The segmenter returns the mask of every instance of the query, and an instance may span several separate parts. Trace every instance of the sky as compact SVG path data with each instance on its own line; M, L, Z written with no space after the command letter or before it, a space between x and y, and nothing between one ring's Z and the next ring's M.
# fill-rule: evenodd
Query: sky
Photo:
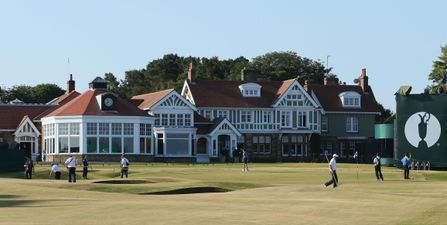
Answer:
M24 1L20 0L8 1L0 0L0 86L9 88L19 84L33 85L44 83L54 83L65 89L69 74L72 73L76 82L76 89L81 92L87 90L89 81L110 71L119 79L124 79L124 71L145 68L148 62L170 53L186 56L207 57L217 56L221 59L235 58L241 56L251 59L272 51L293 51L304 57L328 63L340 80L350 85L360 74L362 68L366 68L369 81L378 102L395 112L394 94L401 85L411 85L414 93L420 93L429 84L428 75L431 71L433 62L441 55L440 47L447 44L446 14L447 1L402 1L398 0L350 1L341 0L337 1L233 0L217 1L181 0L139 1L83 1Z

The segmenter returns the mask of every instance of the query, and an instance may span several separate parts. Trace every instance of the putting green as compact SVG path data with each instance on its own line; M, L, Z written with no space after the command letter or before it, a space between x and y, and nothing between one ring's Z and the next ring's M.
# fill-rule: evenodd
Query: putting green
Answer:
M66 170L63 174L63 180L48 179L48 165L37 165L34 180L25 180L22 173L0 174L0 225L31 224L173 224L313 224L382 224L386 225L395 224L447 224L447 173L432 171L411 171L412 180L402 180L402 171L394 168L383 168L385 182L376 181L372 165L363 165L339 164L337 172L341 183L339 188L324 188L322 184L330 178L326 164L295 163L261 164L250 164L250 172L243 173L239 164L192 165L180 164L142 164L134 163L131 167L128 181L120 180L118 164L93 164L88 180L83 180L79 171L77 184L66 182ZM177 192L193 190L199 192L211 192L190 194ZM150 195L150 193L164 193L160 195ZM226 192L213 192L221 189Z

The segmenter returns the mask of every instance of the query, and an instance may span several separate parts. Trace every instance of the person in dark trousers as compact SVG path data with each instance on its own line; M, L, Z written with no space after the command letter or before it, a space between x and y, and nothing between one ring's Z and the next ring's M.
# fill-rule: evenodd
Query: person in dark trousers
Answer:
M27 160L24 166L25 170L25 175L26 179L32 179L32 175L34 171L34 165L31 159L27 159Z
M333 158L330 160L329 165L329 170L331 174L331 180L330 180L324 184L324 187L326 187L332 184L333 184L333 188L336 188L338 185L338 179L336 171L336 160L338 157L338 155L337 154L333 154Z
M128 178L128 172L129 160L127 159L125 154L122 154L120 166L121 166L121 178L123 178L124 174L126 178Z
M409 154L406 154L401 160L403 166L404 172L404 179L410 179L409 175L409 171L410 161Z
M379 155L379 153L377 153L376 156L373 161L375 169L375 173L377 180L382 180L382 181L384 180L383 177L381 170L381 159Z
M84 179L87 179L88 169L89 164L87 158L87 156L84 156L82 163L83 161L83 175L82 175Z
M69 174L68 175L68 182L72 183L70 182L76 183L76 167L77 161L75 157L74 156L70 156L65 162L65 164L68 169Z
M242 157L243 167L242 171L244 172L248 172L249 171L248 166L248 153L244 148L242 151Z
M61 168L57 166L59 165L56 163L51 163L50 178L52 175L54 171L55 176L54 174L56 180L60 180L61 176Z

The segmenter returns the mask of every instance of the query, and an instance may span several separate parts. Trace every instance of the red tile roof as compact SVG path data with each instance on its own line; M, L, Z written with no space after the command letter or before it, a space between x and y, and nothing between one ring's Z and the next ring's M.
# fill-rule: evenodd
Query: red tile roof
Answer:
M210 81L198 80L193 84L187 82L197 107L231 107L254 108L267 108L274 104L280 96L282 96L289 86L293 81L293 79L281 82L282 81ZM261 97L243 97L238 86L245 83L255 83L261 85Z
M34 121L39 120L47 115L52 112L69 102L80 95L80 93L76 91L73 91L67 94L68 93L66 93L58 97L52 101L50 102L51 107L45 111L33 118L32 118Z
M308 91L313 91L317 97L320 103L325 111L334 112L380 112L377 102L375 98L372 90L370 86L368 86L365 93L359 85L330 85L312 84L308 84ZM361 96L361 108L343 108L339 95L340 94L347 91L353 91L359 93Z
M138 107L143 110L146 109L150 108L156 104L161 100L175 90L173 89L168 89L160 91L151 93L150 93L134 96L133 96L131 100L135 103L138 104Z
M52 106L48 105L35 105L25 104L21 105L7 104L0 104L0 129L13 129L15 130L25 116L27 116L32 119L43 112L47 110Z
M109 91L102 89L93 89L95 90L90 90L80 95L64 105L56 109L44 117L59 116L66 116L85 115L108 116L144 116L148 117L149 115L145 112L141 110L131 103L119 97L116 98L116 111L102 111L96 99L96 96L105 93L110 93Z

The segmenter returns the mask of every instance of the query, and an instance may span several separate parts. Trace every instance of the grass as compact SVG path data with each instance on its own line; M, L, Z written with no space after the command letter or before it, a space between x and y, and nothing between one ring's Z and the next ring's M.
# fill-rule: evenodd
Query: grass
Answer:
M322 184L330 178L326 164L296 163L250 164L250 172L243 173L239 164L190 165L184 164L140 164L134 163L130 168L128 183L120 181L118 164L93 164L88 180L82 179L78 170L78 183L72 185L66 181L66 171L63 172L62 180L56 181L48 177L49 165L37 165L34 180L25 180L22 173L0 174L0 225L31 224L177 224L325 224L423 225L447 224L447 173L432 171L411 171L412 180L402 180L402 170L383 166L384 182L376 181L372 166L348 164L338 164L338 173L341 184L339 188L323 188ZM198 191L228 191L216 193L182 194L189 190ZM164 193L161 195L153 195L149 193ZM109 180L120 184L109 184Z

